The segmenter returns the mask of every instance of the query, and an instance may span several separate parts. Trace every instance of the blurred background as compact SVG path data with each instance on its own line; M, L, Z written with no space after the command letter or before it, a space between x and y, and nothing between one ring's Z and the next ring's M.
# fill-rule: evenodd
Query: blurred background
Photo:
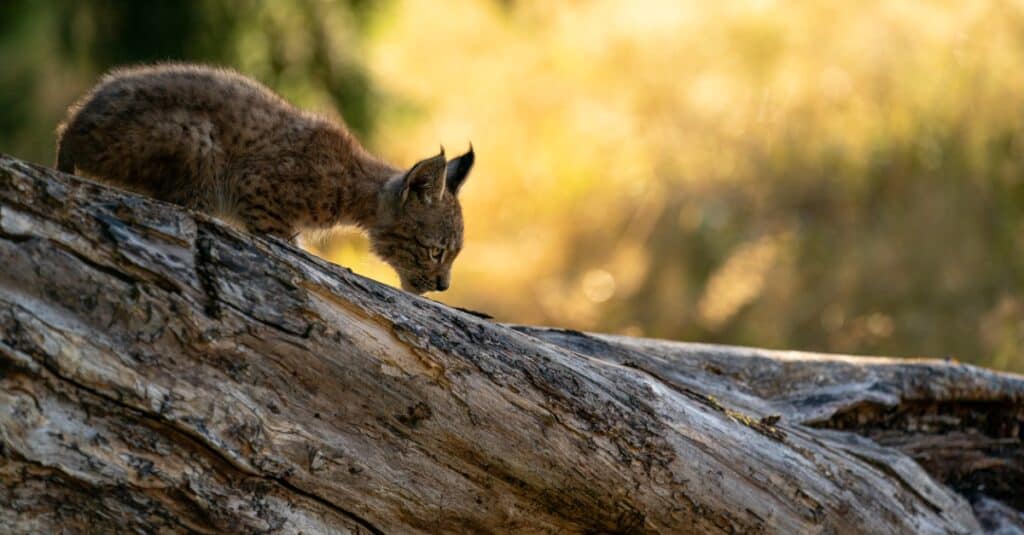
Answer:
M479 159L462 194L467 230L465 249L455 265L452 290L430 297L491 314L500 320L651 337L845 353L946 357L1024 372L1024 242L1024 3L1017 1L706 2L673 0L590 1L438 0L259 1L7 0L0 2L0 151L51 165L55 128L67 106L113 65L171 59L227 64L257 78L303 108L340 115L371 149L401 167L434 153L439 142L460 153L471 139ZM390 284L398 282L391 270L369 255L365 239L354 233L339 233L307 246L315 253Z

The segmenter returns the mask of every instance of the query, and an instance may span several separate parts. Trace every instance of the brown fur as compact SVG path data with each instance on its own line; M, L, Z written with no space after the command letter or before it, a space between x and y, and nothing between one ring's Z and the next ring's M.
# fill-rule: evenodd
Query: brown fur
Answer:
M66 121L58 128L58 170L79 173L190 208L237 220L252 232L292 239L301 231L352 223L368 231L374 251L397 270L404 288L417 293L448 288L451 263L462 248L463 221L457 193L474 162L473 151L447 162L443 152L402 171L369 154L342 125L297 109L260 84L233 71L193 65L171 64L115 70L103 77L100 83L69 109Z

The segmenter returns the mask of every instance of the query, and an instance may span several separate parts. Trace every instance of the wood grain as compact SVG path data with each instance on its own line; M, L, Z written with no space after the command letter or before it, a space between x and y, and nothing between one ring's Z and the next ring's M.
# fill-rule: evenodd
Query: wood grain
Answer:
M381 285L280 242L240 233L213 219L3 156L0 161L0 525L18 534L43 532L504 533L974 533L1005 527L1024 529L1020 511L1024 378L951 362L855 358L676 343L507 325Z

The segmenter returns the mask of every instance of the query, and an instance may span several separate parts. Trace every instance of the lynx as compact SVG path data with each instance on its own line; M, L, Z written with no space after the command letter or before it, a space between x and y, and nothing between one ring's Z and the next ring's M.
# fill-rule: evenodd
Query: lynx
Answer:
M474 162L473 150L447 161L443 150L403 171L368 153L342 124L298 109L255 81L231 70L197 65L169 64L113 70L73 106L58 130L57 166L60 171L80 174L163 200L240 222L248 231L294 240L301 231L327 228L344 224L358 226L368 233L373 251L395 269L405 290L418 293L449 288L451 264L462 248L463 221L458 194Z

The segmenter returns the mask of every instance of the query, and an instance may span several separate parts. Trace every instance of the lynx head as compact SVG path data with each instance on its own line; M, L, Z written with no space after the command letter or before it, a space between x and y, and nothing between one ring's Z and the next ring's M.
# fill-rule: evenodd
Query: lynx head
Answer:
M449 287L451 265L463 246L463 219L457 195L474 162L474 154L471 146L468 153L446 162L443 150L436 156L419 161L407 171L391 178L380 193L377 222L369 231L371 244L376 254L393 267L399 275L403 289L419 294L429 291L444 291Z

